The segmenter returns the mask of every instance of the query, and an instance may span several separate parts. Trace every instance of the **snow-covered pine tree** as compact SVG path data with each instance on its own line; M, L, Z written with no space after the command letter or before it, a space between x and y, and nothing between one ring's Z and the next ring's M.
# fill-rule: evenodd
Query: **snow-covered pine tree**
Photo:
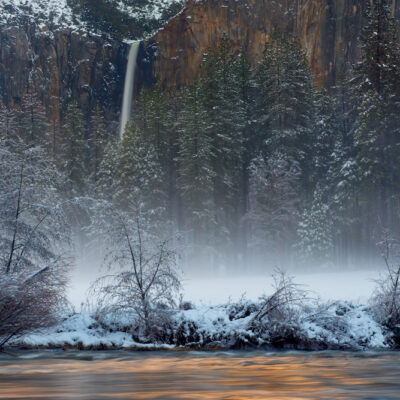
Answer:
M104 150L107 140L107 134L105 121L104 116L101 109L98 103L92 112L90 123L89 148L90 148L89 155L90 160L91 172L92 181L96 184L98 177L101 162L103 158Z
M168 135L169 131L168 120L168 105L167 94L160 85L156 85L155 87L142 89L137 101L137 111L135 114L135 123L148 141L152 142L154 148L160 156L167 157L166 151L168 146Z
M124 209L129 210L131 206L138 207L145 212L157 219L159 225L165 217L166 205L166 195L162 185L163 173L161 165L158 158L158 155L152 143L148 142L138 128L135 128L132 124L128 124L118 151L118 155L116 173L116 193L115 198L117 203Z
M298 239L297 246L304 261L317 263L319 265L322 263L332 260L333 256L334 242L334 228L332 212L330 208L327 200L324 195L324 190L318 185L314 192L314 197L310 208L305 210L302 215L298 230Z
M296 238L296 231L299 218L299 184L300 174L298 170L288 159L287 155L276 152L266 159L261 155L253 160L250 169L250 178L249 211L246 218L249 224L249 246L253 253L263 258L267 257L277 265L280 265L290 261L291 248Z
M232 246L236 248L238 242L239 230L240 209L243 192L241 192L243 173L244 139L244 131L247 127L246 98L243 97L244 82L238 59L234 53L229 39L223 35L216 50L211 50L204 56L201 79L203 87L204 104L210 119L210 127L213 139L213 146L216 152L213 162L214 178L213 194L215 206L214 218L216 223L215 242L218 248L225 249L226 253L232 255Z
M192 239L189 244L204 251L211 244L213 239L210 233L214 231L213 223L214 219L213 186L214 175L213 162L216 152L213 146L213 139L211 135L209 117L204 106L201 83L197 80L185 91L183 109L180 115L180 128L178 163L179 167L179 177L178 181L183 209L183 230L192 232Z
M15 138L18 131L18 125L16 113L14 109L7 106L0 100L0 138Z
M255 154L259 152L260 147L259 138L256 133L257 129L255 121L255 83L254 76L251 65L245 54L241 53L234 61L233 70L238 87L238 115L240 119L240 123L242 140L242 150L241 165L239 169L238 190L238 194L236 204L236 214L235 223L237 226L234 237L235 247L239 255L239 261L247 259L247 247L248 235L246 219L246 215L249 210L250 166Z
M353 73L349 65L345 64L338 69L335 87L332 88L332 96L334 103L334 110L337 131L335 137L335 141L330 164L327 173L327 182L329 183L331 212L334 218L335 250L335 259L338 264L343 266L359 262L356 249L359 249L360 240L359 229L360 218L359 213L359 173L355 158L356 153L354 133L358 116L357 105L357 96L352 87Z
M118 144L116 140L111 136L104 148L104 151L97 175L97 178L95 184L95 191L98 198L110 201L114 199L116 189L117 179L118 157Z
M355 81L358 85L357 89L363 94L367 93L371 90L375 91L378 95L387 99L393 91L399 90L397 78L399 73L398 69L399 65L399 51L397 39L397 34L396 21L391 15L391 2L388 0L376 0L366 2L366 8L364 14L365 24L361 32L360 42L361 58L355 69Z
M18 114L19 130L20 136L28 143L35 145L39 145L47 147L49 146L49 139L48 135L49 127L48 121L44 107L38 93L34 90L32 82L29 82L26 94L21 98L20 110Z
M343 145L343 150L349 157L355 155L354 138L354 133L357 117L357 110L358 104L357 95L354 90L352 82L354 78L354 74L351 66L347 64L343 64L338 70L336 77L336 85L332 88L333 90L332 96L334 100L335 112L338 123L338 128L342 137L341 141Z
M144 88L139 95L136 105L137 112L136 113L135 123L142 134L142 140L148 142L157 154L161 168L160 172L162 176L160 183L161 190L167 195L167 215L170 220L179 219L178 214L179 202L177 196L177 170L176 159L178 152L178 117L181 106L181 97L179 91L173 90L168 92L163 89L161 85L157 85L151 88Z
M70 102L67 107L62 128L62 138L61 165L67 181L66 189L68 195L73 197L81 195L83 192L88 173L85 164L87 144L85 140L85 129L83 113L76 102Z
M297 39L286 35L274 38L266 45L263 58L256 75L258 91L257 98L257 110L259 131L262 136L263 154L271 154L276 151L280 151L288 156L291 164L296 164L300 169L302 176L302 184L305 196L309 195L312 188L310 180L312 165L310 154L312 155L314 114L314 92L311 72L305 55Z
M313 159L312 178L312 187L313 192L310 203L305 205L298 230L298 240L297 245L304 260L322 262L331 261L333 256L334 238L333 226L337 216L335 210L337 198L336 194L338 181L337 170L338 164L342 161L335 158L343 154L335 153L342 150L341 132L340 132L333 99L324 89L315 93L315 109L316 113L314 130L315 142L313 146L313 153L309 155Z
M329 183L327 173L333 161L335 144L336 142L336 138L340 133L338 129L338 123L335 112L333 98L324 90L316 91L315 101L316 121L314 129L315 129L315 139L313 157L313 178L314 184L318 183L329 190L330 182Z
M398 149L400 145L400 91L398 83L400 79L400 50L398 46L395 21L391 16L390 3L386 0L379 0L372 2L368 2L365 15L366 23L361 35L361 60L355 70L355 89L361 100L359 108L359 118L355 134L357 150L356 160L359 166L359 172L361 179L361 187L366 206L363 213L367 213L372 225L364 228L373 230L377 223L390 230L398 226L398 212L396 204L399 200L397 195L400 181L400 155Z

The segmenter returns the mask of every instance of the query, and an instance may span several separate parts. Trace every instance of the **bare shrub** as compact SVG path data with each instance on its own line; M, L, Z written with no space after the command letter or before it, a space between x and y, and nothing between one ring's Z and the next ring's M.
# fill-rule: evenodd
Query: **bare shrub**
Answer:
M260 320L264 319L280 321L287 320L285 321L292 320L297 313L298 306L302 306L304 301L307 297L308 292L302 289L300 285L294 283L293 278L289 276L284 272L278 269L273 275L275 292L271 295L261 297L261 306L259 312L254 316L254 320Z
M274 291L272 295L268 296L264 296L260 298L261 304L258 311L252 319L250 325L252 329L261 332L265 332L269 337L269 341L277 346L280 343L288 343L296 339L296 333L300 325L300 312L304 305L304 303L308 296L308 291L302 289L301 285L295 284L292 277L288 276L285 272L278 270L273 274L274 282Z
M96 281L92 287L92 294L98 297L100 311L103 315L118 314L132 317L133 334L149 339L160 339L171 324L170 317L171 309L176 306L176 298L180 285L177 270L177 252L171 249L171 240L158 238L146 228L146 219L137 208L134 212L125 212L119 211L108 205L108 214L109 220L105 234L106 244L105 255L105 262L109 273Z
M386 266L386 274L377 281L377 287L372 299L372 308L375 316L378 321L386 325L390 328L394 328L400 324L400 241L393 237L387 232L384 233L384 238L379 244L380 250Z
M65 304L65 291L66 279L64 271L46 267L30 275L26 274L25 272L6 275L1 276L0 293L0 349L11 339L22 335L36 329L43 328L51 326L57 322L57 317L59 312Z

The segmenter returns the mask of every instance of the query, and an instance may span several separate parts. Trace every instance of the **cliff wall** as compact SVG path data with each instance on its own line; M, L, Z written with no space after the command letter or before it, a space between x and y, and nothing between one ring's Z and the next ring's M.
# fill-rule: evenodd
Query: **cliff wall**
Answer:
M83 32L64 28L60 30L30 22L18 24L4 24L0 26L0 94L4 101L10 105L17 107L30 82L38 92L50 115L62 115L63 106L72 99L76 100L85 110L89 109L98 101L112 114L118 113L120 106L125 72L127 45Z
M236 51L243 50L255 66L261 58L265 43L275 30L286 31L298 36L308 56L317 86L329 86L334 83L339 66L345 61L356 62L358 54L358 39L362 21L362 12L367 0L189 0L182 12L168 22L164 28L142 44L139 57L138 84L151 84L159 79L166 87L181 86L191 82L197 74L204 53L216 46L220 37L225 33L230 37ZM90 110L97 101L102 105L110 121L117 121L121 105L127 58L129 47L126 43L87 33L77 28L58 26L53 23L35 22L30 18L20 17L17 22L0 22L0 95L6 103L16 107L26 91L30 80L39 93L50 116L62 115L65 104L72 99L77 100L85 111ZM400 0L393 0L393 11L400 20Z
M153 51L156 46L157 50L152 66L153 76L160 80L167 86L183 85L191 81L196 74L204 53L210 48L214 48L221 36L225 33L231 38L234 48L243 50L254 65L261 59L265 43L273 32L277 30L289 32L299 38L308 58L318 86L328 86L334 83L338 67L345 61L356 62L358 55L358 38L362 21L362 13L367 0L193 0L189 0L184 10L147 42L145 47ZM393 0L393 12L399 15L399 0Z

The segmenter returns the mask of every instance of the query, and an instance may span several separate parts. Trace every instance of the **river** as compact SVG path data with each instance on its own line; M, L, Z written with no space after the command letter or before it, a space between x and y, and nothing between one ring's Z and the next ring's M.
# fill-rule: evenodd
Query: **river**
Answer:
M95 400L100 399L240 399L369 399L400 399L400 352L365 353L328 352L314 353L293 352L287 353L249 352L60 352L21 352L13 356L0 354L0 399L50 399L54 400L75 399Z

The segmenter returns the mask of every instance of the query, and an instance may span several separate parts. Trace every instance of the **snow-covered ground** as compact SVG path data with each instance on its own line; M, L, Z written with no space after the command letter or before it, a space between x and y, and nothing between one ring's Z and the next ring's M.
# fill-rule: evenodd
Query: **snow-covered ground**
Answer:
M126 332L116 331L112 332L108 329L102 328L95 319L94 319L87 313L81 313L70 316L61 324L47 330L27 335L17 341L18 344L22 342L25 346L40 347L73 347L73 346L93 349L102 347L109 348L141 348L150 349L154 348L167 349L174 346L168 345L159 345L138 343L133 340L132 335Z

